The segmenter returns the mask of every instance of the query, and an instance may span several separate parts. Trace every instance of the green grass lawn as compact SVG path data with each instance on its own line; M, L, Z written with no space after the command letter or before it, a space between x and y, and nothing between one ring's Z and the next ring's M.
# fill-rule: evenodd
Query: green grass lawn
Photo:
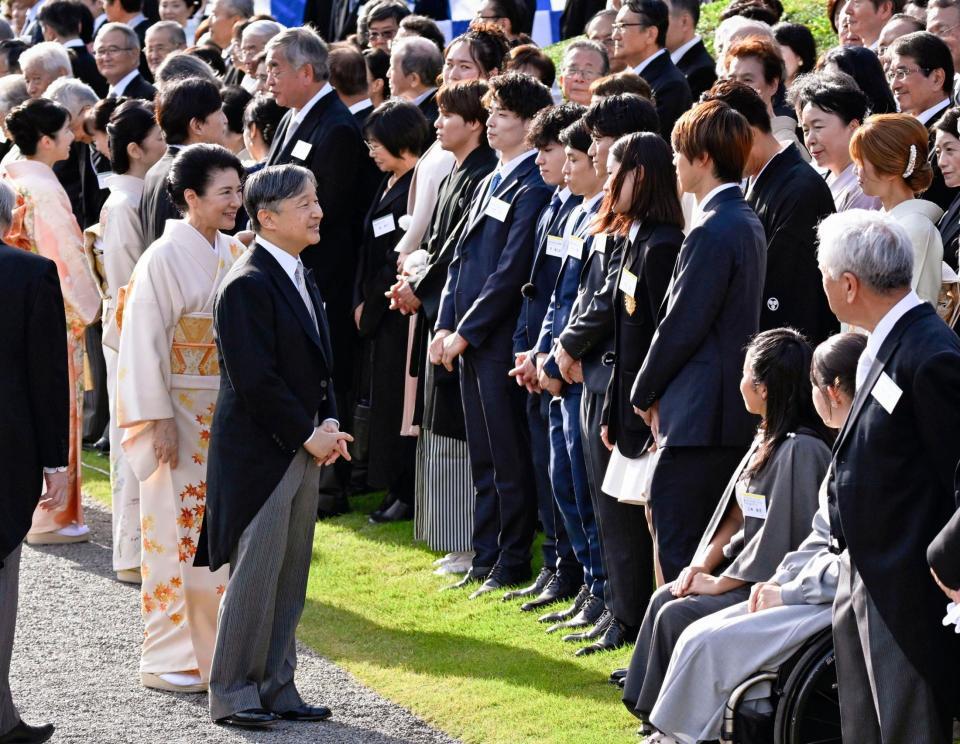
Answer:
M463 590L439 591L452 580L431 575L431 563L438 555L412 542L412 524L370 525L365 514L376 506L378 496L354 499L355 512L317 525L307 603L299 634L300 639L386 697L406 707L439 728L467 742L605 744L636 742L636 723L619 702L619 691L605 681L610 671L629 660L629 650L581 658L572 656L578 645L563 643L557 635L547 636L535 618L519 611L517 603L502 603L498 592L471 602ZM86 493L109 505L107 477L87 467L84 471ZM106 471L107 459L85 452L84 463Z

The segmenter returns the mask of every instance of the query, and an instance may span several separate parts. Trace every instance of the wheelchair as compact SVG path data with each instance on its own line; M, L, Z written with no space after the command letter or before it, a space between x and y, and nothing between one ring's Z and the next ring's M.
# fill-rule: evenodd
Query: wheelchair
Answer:
M759 672L745 681L732 692L726 706L721 733L721 744L841 744L840 711L831 627L827 627L812 637L777 671ZM771 696L757 701L743 702L747 692L763 682L771 686Z

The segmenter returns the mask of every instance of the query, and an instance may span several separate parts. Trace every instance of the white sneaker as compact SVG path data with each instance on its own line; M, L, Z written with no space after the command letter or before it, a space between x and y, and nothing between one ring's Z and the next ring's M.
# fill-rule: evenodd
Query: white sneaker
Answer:
M58 534L67 537L79 537L88 534L90 530L88 526L84 524L71 524L55 531Z

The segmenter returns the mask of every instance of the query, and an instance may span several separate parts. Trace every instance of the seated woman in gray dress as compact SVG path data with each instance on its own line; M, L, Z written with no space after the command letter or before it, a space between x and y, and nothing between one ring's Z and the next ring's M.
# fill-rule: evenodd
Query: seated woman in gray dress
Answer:
M796 549L807 535L817 504L818 487L826 473L830 457L828 442L832 435L815 411L809 379L812 350L800 333L783 327L758 334L747 349L740 389L747 409L761 418L756 439L732 476L695 553L694 561L672 582L656 590L648 605L624 685L623 703L633 713L646 721L657 699L674 646L683 631L694 621L748 599L752 584L768 579L786 554Z
M681 634L674 649L658 697L648 719L661 732L646 740L666 744L676 741L686 744L719 738L725 704L733 690L748 677L761 670L776 670L809 638L831 624L832 606L839 574L839 555L831 552L825 477L819 495L820 506L813 519L813 530L796 551L787 554L770 579L753 585L749 599L694 622ZM816 348L810 372L814 405L826 426L840 430L853 402L857 361L865 346L867 337L859 333L835 334Z

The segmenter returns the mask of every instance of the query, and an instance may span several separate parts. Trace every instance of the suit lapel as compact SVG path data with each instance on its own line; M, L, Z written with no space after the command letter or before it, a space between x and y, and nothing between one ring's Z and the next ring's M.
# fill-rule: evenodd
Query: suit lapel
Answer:
M286 137L286 133L292 119L292 111L288 110L285 114L274 137L270 153L268 157L267 165L274 165L278 162L284 143Z
M534 162L534 157L531 156L517 166L499 185L490 198L498 198L512 204L513 191L522 178L526 176ZM486 192L496 170L485 178L482 185L481 197L478 204L478 208L483 210L473 215L465 233L464 237L474 230L483 220L489 200L486 199Z
M254 250L253 258L257 261L261 268L269 274L298 319L303 329L315 344L324 351L324 346L311 318L302 298L290 278L276 260L270 255L268 251L258 244ZM318 325L320 317L318 313Z
M327 361L328 367L332 367L333 357L331 342L329 335L329 326L326 318L325 307L315 281L312 269L305 269L305 280L308 292L313 302L317 320L317 325L321 341L321 349Z

